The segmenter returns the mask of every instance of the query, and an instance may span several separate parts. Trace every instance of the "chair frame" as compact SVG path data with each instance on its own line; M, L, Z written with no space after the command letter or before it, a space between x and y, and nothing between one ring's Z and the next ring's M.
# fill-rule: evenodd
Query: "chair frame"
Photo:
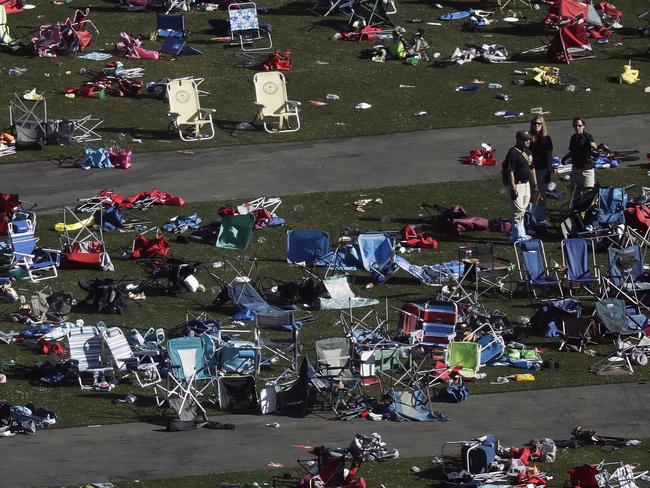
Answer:
M209 108L202 108L200 105L199 96L200 96L197 83L193 78L178 78L170 81L167 85L167 94L170 106L170 110L168 114L174 127L178 132L181 139L187 142L206 140L212 139L215 135L214 122L213 124L212 115L217 110ZM195 95L195 109L193 114L183 114L174 111L176 104L184 104L192 101L192 95ZM194 129L194 136L186 136L183 129ZM201 135L201 127L209 126L209 133L206 135ZM176 100L172 102L172 93Z
M263 51L270 50L273 46L271 34L267 29L260 27L257 15L257 6L255 2L244 2L240 3L232 3L228 5L228 18L230 27L231 39L231 43L239 45L242 51ZM241 10L254 10L255 12L255 17L251 24L251 28L234 30L232 28L232 21L235 16L234 12ZM261 47L249 47L247 50L246 45L251 45L256 41L264 39L266 36L268 39L268 44ZM253 37L243 35L247 32L252 33L256 32Z
M256 94L256 104L258 111L256 118L261 122L265 131L269 133L295 132L299 130L301 126L299 112L300 102L288 99L286 88L286 80L283 73L277 71L257 72L253 78ZM276 104L278 107L267 107L261 100L263 96L268 95L274 96L279 90L283 99L282 104ZM291 119L295 121L296 126L292 128L290 123Z
M582 298L591 296L596 297L600 296L601 292L601 278L600 267L596 260L596 254L594 240L586 238L573 238L569 239L562 239L561 244L563 266L566 270L566 277L568 284L568 290L571 297ZM586 243L586 250L589 255L590 248L591 259L587 256L588 264L593 270L593 280L584 280L572 281L569 276L569 260L566 246L568 240L580 240ZM585 291L588 295L580 295L574 294L574 282L578 285L576 292ZM588 287L589 283L596 283L596 291Z
M532 277L529 276L529 271L525 269L522 251L522 245L532 241L523 241L522 243L518 242L513 243L517 266L519 273L521 282L525 284L526 288L535 299L539 299L535 288L539 286L548 287L557 285L559 291L560 297L564 297L564 292L561 285L561 281L556 270L552 270L555 276L555 280L549 280L550 282L544 285L537 285L532 283ZM548 276L549 269L543 243L541 240L536 240L539 244L541 255L541 263L544 269L544 273Z

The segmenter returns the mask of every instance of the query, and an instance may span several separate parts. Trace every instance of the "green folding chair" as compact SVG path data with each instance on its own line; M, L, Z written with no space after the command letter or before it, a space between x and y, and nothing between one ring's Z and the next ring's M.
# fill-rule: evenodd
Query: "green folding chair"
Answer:
M446 359L445 361L449 368L454 368L461 365L460 374L466 378L474 378L480 367L480 345L475 342L462 342L450 342L446 352Z
M251 240L254 230L255 218L253 214L245 214L243 215L228 215L223 217L216 242L216 247L227 249L236 249L243 250L247 248Z

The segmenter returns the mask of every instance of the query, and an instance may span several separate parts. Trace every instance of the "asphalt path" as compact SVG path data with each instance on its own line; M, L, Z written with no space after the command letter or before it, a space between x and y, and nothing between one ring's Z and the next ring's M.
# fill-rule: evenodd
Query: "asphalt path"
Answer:
M2 447L1 485L11 488L70 485L102 481L141 480L265 468L269 461L293 467L299 458L309 458L307 452L295 445L347 447L356 433L380 433L389 447L399 449L401 457L440 456L443 442L472 439L492 432L505 446L519 446L537 437L568 439L573 428L579 426L594 430L599 434L637 439L650 438L650 389L645 382L508 393L506 384L502 393L471 396L462 404L433 404L451 420L444 422L374 422L362 419L335 421L316 416L300 419L272 416L227 415L218 417L219 421L237 424L234 430L201 430L168 433L162 426L145 423L97 426L63 429L40 430L34 435L0 439ZM266 427L266 423L280 422L280 428Z
M175 151L138 154L136 144L133 166L128 170L83 170L76 168L63 168L50 161L0 165L0 191L20 194L21 199L37 203L39 211L56 211L67 205L73 205L77 199L94 195L103 187L127 194L149 190L153 187L182 196L188 201L207 201L236 198L246 199L256 197L395 186L420 183L471 180L496 177L498 168L462 165L457 161L484 142L494 145L499 161L513 144L516 131L527 128L527 120L510 124L447 129L291 143L284 143L202 149L198 142L192 154L181 154ZM643 156L650 151L650 114L590 119L587 128L598 142L604 142L614 149L639 149ZM566 152L570 136L573 132L570 121L549 122L549 130L559 154Z
M89 482L145 479L264 468L270 461L290 466L306 452L291 445L347 446L355 433L380 432L391 447L399 448L403 456L439 456L441 443L494 433L505 445L518 445L538 436L566 439L577 424L610 435L650 439L650 388L645 384L624 384L471 396L464 404L439 406L451 421L432 423L403 423L359 421L336 422L317 417L295 419L260 416L224 416L218 420L238 424L234 431L206 430L169 433L156 424L140 423L43 430L34 435L2 439L1 486L22 487L80 484ZM500 158L513 143L516 130L528 128L525 121L512 124L415 132L308 142L200 149L198 143L192 154L164 153L135 154L134 166L127 171L62 168L48 161L0 165L0 192L19 193L23 200L37 202L39 211L54 211L107 187L126 194L157 188L197 201L395 186L428 182L459 181L495 177L499 169L461 165L457 160L484 142L494 145ZM650 114L588 120L588 129L598 141L619 149L637 148L643 156L650 151ZM572 131L569 121L550 122L550 132L562 154ZM265 423L278 420L281 428L266 428Z

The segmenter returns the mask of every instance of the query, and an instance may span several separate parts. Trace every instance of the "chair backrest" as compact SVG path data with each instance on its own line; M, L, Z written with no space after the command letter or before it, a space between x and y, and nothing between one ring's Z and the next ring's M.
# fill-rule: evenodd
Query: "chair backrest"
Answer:
M349 368L350 354L350 344L348 339L343 337L333 337L319 340L315 342L315 347L317 358L317 367L327 369L334 375L340 375L343 370Z
M241 309L249 309L259 313L274 312L283 311L278 307L268 304L251 283L247 281L235 281L228 286L228 292L230 300L232 301L234 305Z
M394 259L394 251L392 243L388 235L381 233L364 233L359 235L357 239L360 257L365 270L371 272L377 272L383 274L387 272Z
M78 362L78 370L81 372L103 367L102 354L102 340L97 328L93 326L83 326L81 327L72 327L69 332L68 339L71 360L72 359Z
M254 77L254 82L257 104L262 105L262 115L274 115L286 111L286 104L288 97L286 87L286 81L284 76L281 72L275 71L257 72Z
M216 242L216 248L235 249L243 250L247 248L251 240L254 231L255 217L253 214L246 214L242 215L227 215L222 217L219 233Z
M447 365L450 367L462 366L461 373L465 376L473 375L480 367L480 345L475 342L459 342L450 342L447 351Z
M619 249L612 247L608 247L608 256L610 271L610 278L616 286L620 286L627 277L631 277L633 282L643 275L643 264L641 250L639 245L634 245Z
M177 118L177 123L184 123L191 122L198 114L200 110L200 106L198 90L196 83L190 78L171 80L167 85L167 91L170 109L170 113L176 114Z
M627 196L625 188L600 188L598 194L598 208L596 214L597 221L601 225L611 225L625 222L624 212L627 202Z
M521 253L523 267L528 279L533 283L540 281L544 281L547 277L546 272L546 259L544 253L542 242L536 239L532 239L527 241L521 242L518 246Z
M157 28L160 31L168 31L166 34L173 37L184 36L185 32L184 15L173 15L157 14L156 18Z
M255 2L246 2L244 3L233 3L228 6L228 13L230 28L231 32L246 31L260 28L257 13L257 8Z
M571 238L562 241L562 247L564 252L565 262L567 269L567 276L570 281L585 279L593 277L589 264L589 244L586 238Z
M169 340L167 344L168 353L171 364L171 374L179 381L188 381L199 373L204 370L205 364L205 345L201 337L182 337Z
M638 330L631 330L629 326L628 313L625 301L622 299L607 298L597 301L595 305L596 313L598 317L609 332L617 334L632 334L638 332Z
M315 230L289 230L287 233L287 262L292 263L304 263L308 265L312 264L316 259L321 258L329 252L329 236L327 232Z
M27 232L23 234L13 235L10 236L12 249L17 258L22 259L28 259L34 255L37 245L38 239L34 236L32 232Z
M114 364L119 371L123 371L127 369L127 361L135 356L122 330L117 327L112 327L102 331L102 336L112 358Z
M278 330L291 331L296 327L295 320L295 311L291 310L287 310L289 311L275 312L256 313L255 320L256 327L260 329L273 329Z
M351 288L348 279L346 275L337 275L333 276L330 276L323 279L323 285L332 299L344 299L355 298L356 296L354 292Z

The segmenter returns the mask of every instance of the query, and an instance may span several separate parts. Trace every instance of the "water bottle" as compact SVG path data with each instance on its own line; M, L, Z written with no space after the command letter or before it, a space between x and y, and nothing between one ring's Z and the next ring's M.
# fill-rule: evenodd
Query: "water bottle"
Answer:
M357 109L367 109L371 108L371 105L365 102L362 102L355 105L356 110Z
M336 94L334 94L330 93L326 95L326 99L331 100L338 100L341 98Z
M414 114L416 116L422 116L427 114L427 112L425 111L419 111Z
M11 76L22 76L26 70L25 69L17 68L11 68L8 70L8 74Z
M488 88L493 89L501 89L502 87L502 85L498 83L489 83L488 86Z
M88 69L84 68L82 68L79 70L79 74L82 75L86 75L88 73Z
M251 258L245 255L239 255L238 257L237 255L237 260L240 261L249 261L250 259Z
M496 97L496 98L504 101L508 101L509 100L509 96L507 94L503 93L498 93Z
M268 423L267 422L266 427L275 428L279 428L280 426L281 425L277 422L272 422L274 423Z

